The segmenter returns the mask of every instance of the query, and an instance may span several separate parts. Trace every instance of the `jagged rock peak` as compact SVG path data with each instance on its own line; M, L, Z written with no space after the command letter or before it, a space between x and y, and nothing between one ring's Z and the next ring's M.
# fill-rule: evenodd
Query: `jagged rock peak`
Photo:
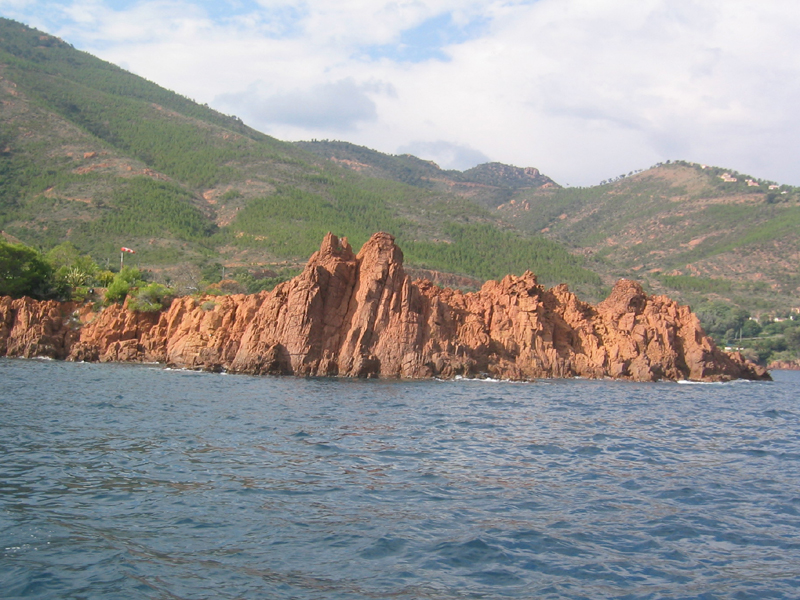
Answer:
M626 279L620 279L613 287L609 296L598 305L598 310L607 314L618 317L623 314L630 313L640 315L647 303L647 296L642 287L638 282Z
M328 232L321 243L320 250L312 255L309 260L309 264L332 257L339 258L343 260L351 260L355 257L352 249L346 237L339 238L331 232Z

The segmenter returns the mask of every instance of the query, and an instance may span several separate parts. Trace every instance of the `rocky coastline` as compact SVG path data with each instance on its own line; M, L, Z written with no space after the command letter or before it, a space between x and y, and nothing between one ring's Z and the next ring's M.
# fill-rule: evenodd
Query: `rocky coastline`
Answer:
M778 360L768 363L768 370L785 370L800 371L800 360Z
M648 296L634 281L620 280L607 299L595 306L580 301L564 284L546 290L531 272L485 283L479 291L467 293L437 286L427 280L412 281L403 268L403 254L391 235L377 232L356 255L346 240L328 234L301 274L270 291L252 295L180 297L161 313L134 312L125 305L113 305L95 313L90 305L0 297L0 357L45 357L75 361L128 362L157 362L180 368L262 375L417 378L487 377L516 380L575 377L624 379L639 381L675 380L724 381L735 379L770 379L766 369L716 347L690 309L662 296Z

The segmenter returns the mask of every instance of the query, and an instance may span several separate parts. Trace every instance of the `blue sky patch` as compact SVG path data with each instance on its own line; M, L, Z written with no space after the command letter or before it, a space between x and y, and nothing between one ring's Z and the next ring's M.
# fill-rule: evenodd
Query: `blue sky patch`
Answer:
M487 31L489 20L485 18L477 18L463 25L455 22L451 13L444 13L425 21L416 27L403 31L398 42L394 43L367 47L362 52L372 60L387 58L397 62L409 62L416 63L431 60L450 61L449 56L443 51L446 46L462 43L479 37Z
M242 17L254 17L256 22L260 24L261 33L267 37L279 39L291 37L302 33L302 21L308 14L308 6L303 2L280 4L273 7L264 7L255 0L175 0L174 6L188 5L199 8L211 20L219 24L224 24ZM1 15L19 19L28 24L45 28L53 33L64 27L76 24L68 15L67 10L75 4L75 0L52 0L45 4L28 6L19 11L12 11L13 15ZM102 7L118 12L128 11L147 3L140 0L103 0ZM80 34L74 34L72 42L80 43ZM113 44L111 39L108 44L94 44L95 48Z
M223 19L235 16L257 12L264 10L262 6L255 0L191 0L188 4L202 7L212 19ZM104 0L103 5L116 11L126 10L142 3L141 0ZM66 5L69 2L61 2Z
M308 13L308 7L304 2L286 3L270 7L263 6L254 0L226 0L221 2L213 0L195 0L193 4L203 7L211 19L221 22L242 16L253 15L268 28L271 37L287 37L301 32L300 24L302 20Z

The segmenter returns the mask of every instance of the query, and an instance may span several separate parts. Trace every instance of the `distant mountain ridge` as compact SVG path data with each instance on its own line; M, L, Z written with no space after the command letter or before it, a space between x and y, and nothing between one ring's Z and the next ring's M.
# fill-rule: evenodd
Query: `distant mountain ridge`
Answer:
M357 172L372 176L396 181L437 192L452 193L469 198L486 207L493 208L511 199L515 190L560 187L551 179L532 167L522 168L495 162L485 163L463 171L442 169L434 162L421 159L410 154L390 155L344 141L315 140L294 143L296 146Z

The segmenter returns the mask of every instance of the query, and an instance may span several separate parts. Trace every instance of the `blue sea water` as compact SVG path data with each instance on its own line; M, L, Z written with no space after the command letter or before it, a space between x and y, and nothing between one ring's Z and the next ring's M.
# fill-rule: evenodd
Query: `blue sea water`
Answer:
M777 372L775 382L714 384L642 384L606 381L545 381L528 384L481 381L362 381L231 376L139 366L86 364L0 359L0 598L331 599L564 598L574 599L799 598L800 590L800 373Z

